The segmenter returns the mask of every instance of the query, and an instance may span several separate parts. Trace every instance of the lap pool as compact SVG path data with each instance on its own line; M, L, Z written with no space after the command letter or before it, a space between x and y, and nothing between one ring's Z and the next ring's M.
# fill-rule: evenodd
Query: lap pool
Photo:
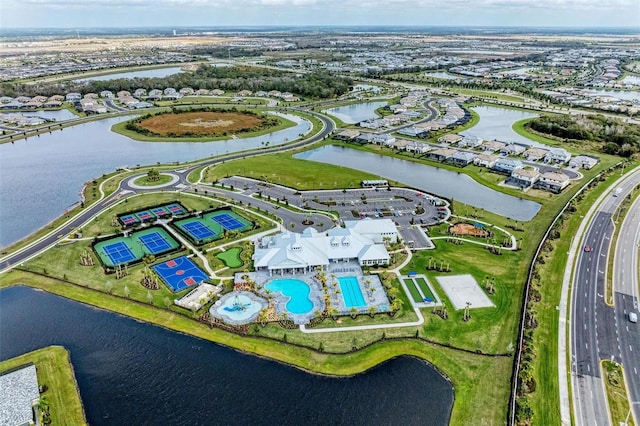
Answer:
M345 305L347 308L360 307L365 307L366 304L356 277L340 277L338 279Z
M309 299L310 289L309 285L303 281L295 279L280 279L271 281L264 286L265 289L274 292L279 292L291 299L286 304L286 309L292 314L305 314L311 312L314 306L313 302Z

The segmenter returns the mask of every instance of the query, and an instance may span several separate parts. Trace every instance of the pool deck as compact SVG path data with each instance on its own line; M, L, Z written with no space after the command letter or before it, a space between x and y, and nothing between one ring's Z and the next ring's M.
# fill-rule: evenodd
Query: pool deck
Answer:
M278 313L285 314L297 325L306 324L315 316L317 311L323 312L325 308L325 304L322 298L322 291L321 284L310 275L295 275L289 274L274 276L269 276L268 272L264 271L253 272L252 278L256 283L256 290L265 295L270 294L275 303L275 308ZM279 292L272 292L268 293L264 286L275 279L293 279L305 282L310 288L309 298L313 304L313 308L308 313L300 314L293 314L287 310L286 305L291 298Z

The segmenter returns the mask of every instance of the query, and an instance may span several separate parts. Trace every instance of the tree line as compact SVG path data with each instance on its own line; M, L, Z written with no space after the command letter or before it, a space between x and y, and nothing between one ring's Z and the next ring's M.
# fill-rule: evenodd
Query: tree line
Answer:
M125 78L110 80L82 82L74 81L34 85L18 84L2 86L1 93L7 96L34 96L38 95L49 96L71 92L88 93L99 93L106 90L116 93L123 90L133 92L139 88L148 90L172 87L177 89L189 87L195 90L202 89L219 89L230 92L249 90L253 92L276 90L282 92L289 92L302 97L315 98L332 98L347 93L354 84L351 78L336 75L326 70L320 70L303 74L297 74L270 69L243 66L231 67L214 67L202 64L196 71L180 73L158 78Z

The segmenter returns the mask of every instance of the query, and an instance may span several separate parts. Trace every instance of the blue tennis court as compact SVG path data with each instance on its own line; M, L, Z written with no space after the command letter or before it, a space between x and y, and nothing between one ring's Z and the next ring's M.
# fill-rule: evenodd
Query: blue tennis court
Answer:
M194 262L185 256L183 256L152 266L152 268L171 289L175 292L182 290L190 286L196 285L209 278L206 273L199 268Z
M124 242L120 241L103 247L104 253L108 256L111 261L113 265L117 265L130 262L136 258L130 248L129 248Z
M204 224L200 222L188 222L190 223L185 223L181 225L184 229L192 235L196 240L201 241L214 236L217 235L214 231Z
M136 216L132 215L128 215L120 217L121 222L126 226L128 226L139 222L139 220Z
M231 215L227 213L211 217L214 221L218 222L221 226L228 230L234 230L239 229L245 227L243 223Z
M154 232L149 234L139 236L138 238L151 254L154 254L165 251L171 248L171 244L158 232Z
M339 277L338 279L344 301L347 308L358 307L362 307L366 306L366 304L359 285L356 277Z
M171 214L163 207L155 207L157 208L152 208L151 211L157 218L161 217Z
M174 203L176 204L172 204L164 206L167 209L174 215L177 215L186 213L186 211L180 204Z

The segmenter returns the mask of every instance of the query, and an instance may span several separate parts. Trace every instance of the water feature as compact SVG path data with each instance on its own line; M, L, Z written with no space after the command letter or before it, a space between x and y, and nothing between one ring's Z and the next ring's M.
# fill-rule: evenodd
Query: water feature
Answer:
M353 86L352 91L352 92L369 91L374 93L378 93L382 91L382 88L379 86L367 84L357 84Z
M106 81L124 78L132 79L135 78L153 78L164 77L182 72L181 67L177 66L172 67L160 68L135 71L116 73L78 79L74 81L80 82L97 81Z
M616 98L625 101L640 101L640 91L625 91L603 90L594 90L590 89L589 92L590 92L597 96L608 96Z
M628 75L622 79L622 83L625 84L627 84L640 85L640 76Z
M539 115L523 111L496 107L488 106L480 106L471 108L478 113L480 118L479 123L467 130L459 133L463 135L472 135L480 137L486 140L491 140L495 139L504 142L514 142L523 144L548 148L544 145L520 135L515 132L512 127L515 122L525 119L536 117Z
M29 112L22 112L17 114L25 116L32 117L38 117L43 118L49 120L61 121L73 119L78 117L70 111L66 109L61 109L59 110L45 110Z
M345 305L349 309L355 307L362 307L366 306L363 296L356 277L350 276L352 277L339 277L338 279L342 295Z
M293 314L305 314L311 312L314 306L313 302L309 298L310 288L304 281L293 279L279 279L271 281L264 286L264 288L272 292L279 292L291 299L286 304L286 309Z
M158 422L166 425L207 424L242 425L251 424L297 425L302 424L397 424L399 418L406 425L448 425L453 399L452 385L427 363L408 357L394 359L365 373L346 379L339 379L309 374L295 368L257 357L247 356L210 342L141 322L26 287L0 290L0 361L49 345L63 345L69 352L89 424L137 425ZM385 392L391 384L403 392Z
M6 246L30 234L58 216L67 208L80 199L78 194L85 182L126 165L189 161L216 155L258 148L267 140L271 146L291 141L311 131L311 123L299 117L286 114L286 118L297 123L293 127L256 137L234 139L222 141L193 143L183 142L144 142L136 141L110 131L111 126L128 118L121 117L91 122L11 143L0 144L0 191L3 195L0 205L0 247Z
M388 104L387 102L379 101L377 102L358 103L329 109L323 112L325 112L338 118L345 123L352 124L358 123L365 120L376 118L375 110Z
M508 217L516 220L525 221L531 220L540 209L540 204L496 191L480 184L465 174L387 156L331 145L293 155L296 158L338 165L376 174L402 183L418 189L452 199Z
M210 309L210 314L215 317L220 318L232 324L245 324L253 321L258 315L259 311L267 305L264 300L258 300L258 297L249 292L238 292L234 291L225 295L214 305Z
M454 80L462 77L457 76L443 72L427 72L423 75L426 77L438 78L439 79Z

